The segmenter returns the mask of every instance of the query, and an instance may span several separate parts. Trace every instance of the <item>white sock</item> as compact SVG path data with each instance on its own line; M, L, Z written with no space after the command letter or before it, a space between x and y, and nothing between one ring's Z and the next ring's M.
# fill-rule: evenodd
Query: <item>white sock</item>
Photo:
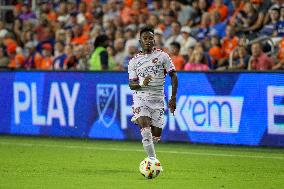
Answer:
M141 129L142 141L144 149L149 158L154 159L156 158L155 150L152 138L151 128L150 127L146 127Z

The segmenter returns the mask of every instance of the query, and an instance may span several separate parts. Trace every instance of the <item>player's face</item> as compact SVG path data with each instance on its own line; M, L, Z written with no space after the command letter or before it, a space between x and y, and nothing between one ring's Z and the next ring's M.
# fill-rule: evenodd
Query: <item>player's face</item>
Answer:
M145 33L144 31L140 37L140 44L143 50L146 51L151 51L155 44L154 35L155 34L149 31L146 31Z

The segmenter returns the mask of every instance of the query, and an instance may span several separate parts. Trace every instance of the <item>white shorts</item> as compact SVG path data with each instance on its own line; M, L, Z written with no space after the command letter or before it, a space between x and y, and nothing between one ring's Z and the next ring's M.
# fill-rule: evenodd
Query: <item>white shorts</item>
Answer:
M131 120L133 122L136 124L137 124L137 119L142 116L146 116L150 118L151 120L151 126L160 127L158 128L163 128L164 122L164 110L163 108L157 109L153 109L147 106L141 106L134 108L133 106L133 111L134 115Z
M140 117L142 116L146 116L150 118L151 120L151 125L156 127L163 128L164 124L164 101L160 99L155 99L149 100L149 98L141 97L134 97L134 103L132 107L134 116L132 117L131 121L137 124L136 120Z

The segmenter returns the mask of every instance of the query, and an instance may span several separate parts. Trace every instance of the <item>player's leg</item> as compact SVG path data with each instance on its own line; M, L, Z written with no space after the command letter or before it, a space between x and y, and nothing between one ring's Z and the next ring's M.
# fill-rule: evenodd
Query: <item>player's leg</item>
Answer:
M151 121L150 117L146 116L141 116L137 118L137 122L140 127L141 131L142 141L144 149L147 154L149 158L156 158L156 155L153 142L153 138L151 128Z
M153 137L153 141L155 142L159 142L161 140L162 128L164 124L164 109L162 108L160 109L156 109L152 111L151 118L151 129Z
M153 137L153 142L159 142L161 139L162 128L160 128L155 126L151 126L151 129Z

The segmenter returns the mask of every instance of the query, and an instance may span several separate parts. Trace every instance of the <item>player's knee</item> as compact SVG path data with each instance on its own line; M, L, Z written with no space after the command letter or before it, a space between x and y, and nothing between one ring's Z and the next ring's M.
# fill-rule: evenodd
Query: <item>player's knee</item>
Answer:
M150 119L147 117L146 117L142 116L144 117L139 117L137 120L137 122L141 128L151 127L150 126Z

